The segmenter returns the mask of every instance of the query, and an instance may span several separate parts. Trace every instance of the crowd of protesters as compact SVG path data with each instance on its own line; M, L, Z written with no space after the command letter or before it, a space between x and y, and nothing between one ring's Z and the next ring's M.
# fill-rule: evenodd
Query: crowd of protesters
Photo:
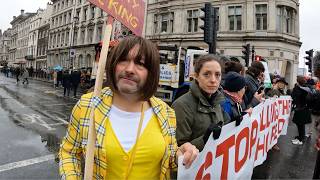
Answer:
M193 79L189 91L177 98L170 107L159 99L154 97L159 81L159 64L160 60L158 50L150 41L137 37L128 37L112 50L106 67L107 79L107 86L102 90L101 97L95 97L95 107L99 110L94 112L94 120L99 129L97 136L97 151L94 164L96 172L93 176L97 179L109 178L114 179L138 179L149 177L156 179L165 179L170 177L170 172L176 168L177 157L185 154L183 162L188 168L197 155L204 147L210 135L215 139L219 138L222 126L234 121L236 126L240 125L244 115L251 112L253 108L268 98L278 97L289 94L293 100L293 116L292 121L297 125L298 135L291 140L293 145L303 145L306 139L311 137L312 128L305 129L313 124L319 127L320 103L320 90L316 80L299 76L292 91L287 88L288 83L285 78L278 75L271 75L272 87L265 87L265 67L261 61L253 61L247 69L239 62L229 60L224 62L219 55L202 55L195 61ZM90 93L83 96L73 109L67 135L64 139L59 152L60 166L60 171L62 178L81 177L81 162L78 158L85 154L87 142L88 127L90 112L88 104L92 95ZM15 68L11 74L16 74L17 82L21 73L24 82L28 83L27 75L37 77L52 78L56 89L61 84L64 88L64 96L69 95L72 88L76 97L77 87L91 86L90 71L73 70L53 71L43 71ZM148 136L140 136L141 130L152 131ZM128 165L122 162L124 156L128 158ZM143 164L133 163L133 161L145 162ZM280 150L277 144L272 149ZM316 146L320 150L320 140ZM106 166L111 167L106 174ZM146 166L150 170L144 170Z

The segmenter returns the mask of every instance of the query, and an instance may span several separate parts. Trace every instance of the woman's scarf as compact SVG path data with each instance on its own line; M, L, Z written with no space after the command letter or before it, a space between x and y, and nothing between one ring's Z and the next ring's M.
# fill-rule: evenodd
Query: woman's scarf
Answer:
M231 97L231 99L237 103L242 103L242 101L243 99L239 97L236 93L227 91L228 90L224 90L224 94L225 93Z

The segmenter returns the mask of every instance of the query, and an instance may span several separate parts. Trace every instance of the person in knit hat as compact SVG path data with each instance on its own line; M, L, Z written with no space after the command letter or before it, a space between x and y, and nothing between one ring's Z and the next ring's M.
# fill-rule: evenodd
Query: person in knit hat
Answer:
M246 111L243 111L246 109L245 104L243 101L243 97L245 93L246 82L244 77L238 73L234 72L230 72L225 75L224 89L225 101L222 102L221 105L223 109L229 116L231 120L232 121L236 121L236 125L239 125L242 120L242 116L247 112L251 112L252 108Z
M279 97L285 95L286 95L285 91L284 91L286 86L288 85L288 84L285 79L284 77L278 77L273 80L273 86L271 90L266 93L268 97Z

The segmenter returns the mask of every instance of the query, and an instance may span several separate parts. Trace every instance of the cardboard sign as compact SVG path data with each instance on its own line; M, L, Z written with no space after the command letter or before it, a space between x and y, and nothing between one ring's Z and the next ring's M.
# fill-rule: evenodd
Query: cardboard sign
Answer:
M243 120L239 126L235 126L235 121L224 126L223 126L220 137L215 141L211 135L203 150L194 161L189 169L186 169L182 164L183 156L179 157L178 170L178 179L193 179L197 180L206 179L251 179L253 168L263 163L267 157L267 153L277 142L280 135L285 135L287 132L288 122L291 110L291 97L287 96L282 96L284 97L268 99L253 109L251 116L247 115L243 116Z
M112 16L119 21L134 33L135 35L140 36L142 35L143 28L145 15L145 2L142 0L87 0L90 2L103 10Z

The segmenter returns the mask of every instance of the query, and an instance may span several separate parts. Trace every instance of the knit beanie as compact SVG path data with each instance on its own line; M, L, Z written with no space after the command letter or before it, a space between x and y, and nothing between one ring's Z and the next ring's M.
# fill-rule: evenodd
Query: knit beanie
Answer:
M228 72L225 77L224 85L224 89L230 92L237 92L241 90L246 85L245 78L241 75L239 73L233 72Z

